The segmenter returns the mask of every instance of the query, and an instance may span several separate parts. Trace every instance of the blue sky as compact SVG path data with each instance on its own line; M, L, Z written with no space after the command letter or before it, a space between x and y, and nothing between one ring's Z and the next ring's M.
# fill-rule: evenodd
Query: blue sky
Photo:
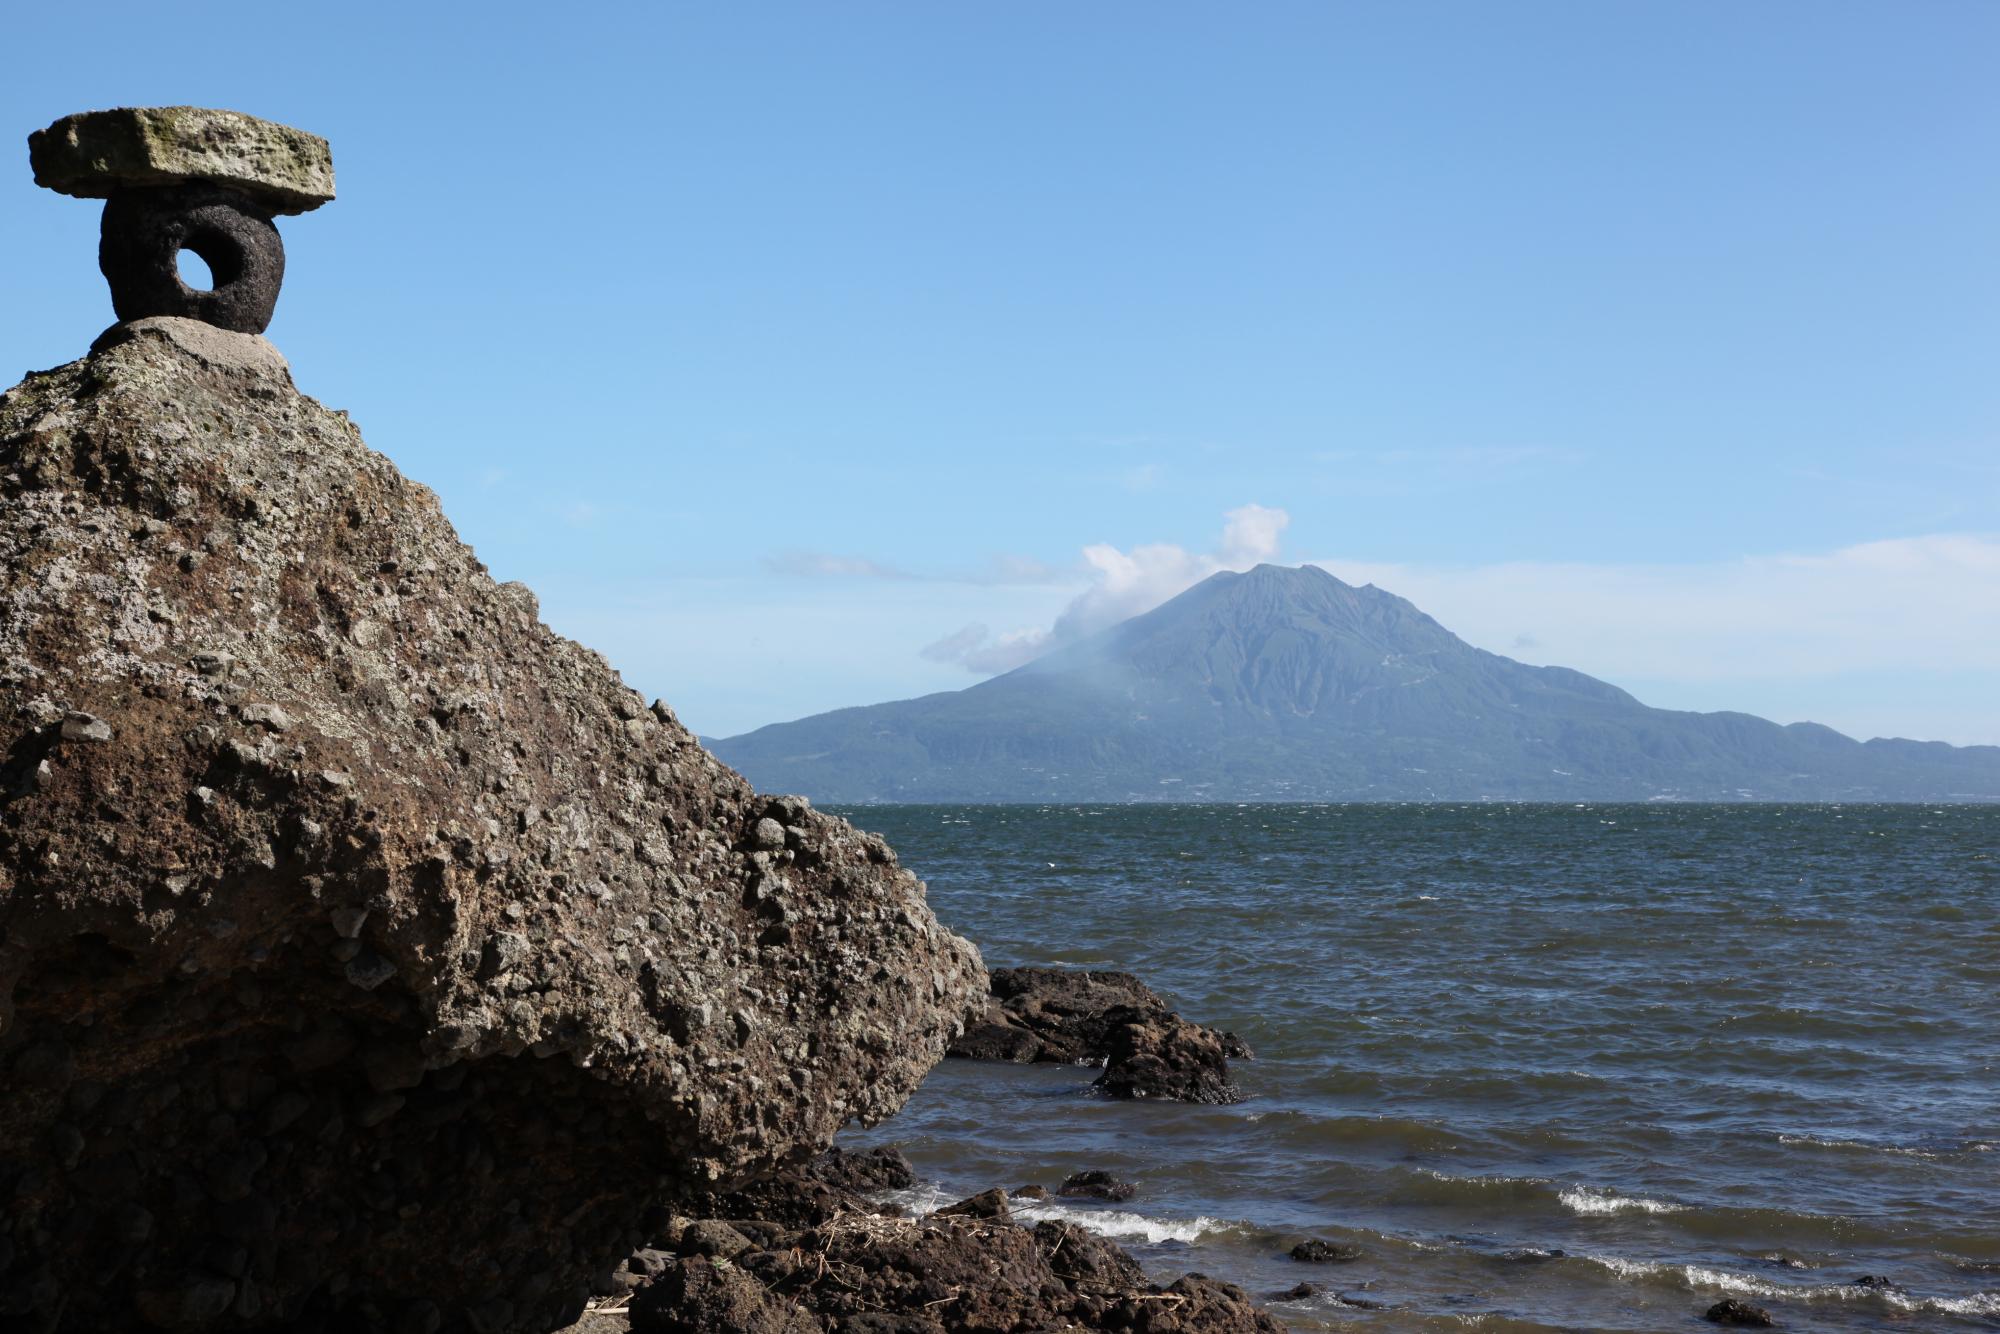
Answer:
M100 5L12 13L0 121L20 136L70 111L135 102L234 106L332 139L340 199L283 227L291 271L272 331L306 393L353 412L371 443L430 486L496 575L533 584L547 616L714 736L831 707L966 685L1068 628L1140 610L1217 567L1308 559L1405 594L1482 648L1594 672L1657 704L1817 719L1852 732L2000 743L2000 6L1978 0L1869 3L903 4ZM23 145L0 181L0 380L76 357L111 315L95 261L96 207L33 188Z

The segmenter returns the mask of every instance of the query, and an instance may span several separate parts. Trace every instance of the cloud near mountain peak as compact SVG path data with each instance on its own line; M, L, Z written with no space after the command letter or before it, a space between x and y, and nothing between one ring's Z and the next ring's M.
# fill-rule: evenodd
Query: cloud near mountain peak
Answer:
M1106 542L1085 547L1081 555L1090 581L1048 628L1023 628L995 634L984 624L972 623L920 650L922 656L933 661L955 663L984 676L1014 669L1055 648L1156 607L1202 580L1222 570L1242 570L1276 559L1290 516L1284 509L1249 503L1227 512L1221 536L1213 552L1195 553L1171 543L1143 544L1126 551Z

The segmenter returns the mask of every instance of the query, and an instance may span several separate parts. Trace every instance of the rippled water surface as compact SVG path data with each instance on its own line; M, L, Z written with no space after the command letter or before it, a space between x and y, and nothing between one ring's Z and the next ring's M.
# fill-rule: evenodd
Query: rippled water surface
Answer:
M855 1140L899 1143L943 1196L1108 1167L1142 1186L1133 1203L1086 1213L1162 1273L1198 1269L1266 1294L1312 1279L1328 1292L1271 1308L1299 1329L1679 1329L1726 1295L1756 1302L1798 1329L2000 1329L2000 807L1477 806L871 807L845 813L891 839L948 924L979 942L990 964L1052 963L1133 970L1194 1019L1239 1032L1261 1057L1236 1067L1248 1101L1228 1108L1112 1103L1087 1094L1092 1070L945 1062L894 1120ZM1296 1264L1283 1251L1306 1234L1361 1245L1365 1259L1334 1267Z

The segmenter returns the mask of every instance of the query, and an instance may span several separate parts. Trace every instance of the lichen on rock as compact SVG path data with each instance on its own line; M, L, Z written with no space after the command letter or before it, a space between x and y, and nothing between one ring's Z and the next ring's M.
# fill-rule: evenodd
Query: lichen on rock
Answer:
M86 359L30 378L0 398L0 1080L0 1323L9 1328L217 1328L544 1329L581 1306L590 1277L635 1249L649 1212L818 1151L843 1123L876 1121L899 1108L986 992L977 951L940 926L888 846L796 798L760 796L594 654L541 625L531 593L493 581L423 489L367 448L347 417L304 397L264 340L174 319L119 329Z

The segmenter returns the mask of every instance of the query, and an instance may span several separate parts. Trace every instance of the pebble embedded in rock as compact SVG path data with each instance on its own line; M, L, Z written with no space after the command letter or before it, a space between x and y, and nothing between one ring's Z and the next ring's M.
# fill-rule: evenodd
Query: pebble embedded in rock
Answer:
M372 991L396 975L396 967L381 955L365 950L347 963L344 970L347 978L352 984L364 990Z
M70 712L63 719L60 731L63 741L86 742L108 742L114 739L114 730L109 723L93 715L82 712Z
M282 733L290 729L293 724L289 715L279 705L264 703L249 703L240 707L239 716L246 724L263 726L274 732Z

